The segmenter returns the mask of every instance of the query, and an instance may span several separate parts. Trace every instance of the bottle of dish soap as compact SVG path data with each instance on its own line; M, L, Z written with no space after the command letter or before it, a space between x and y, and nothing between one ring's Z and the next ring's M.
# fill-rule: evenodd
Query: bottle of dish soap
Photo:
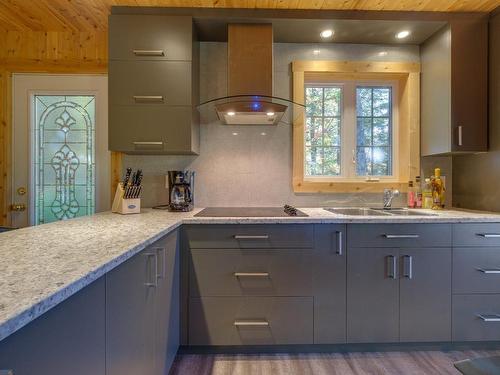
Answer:
M432 209L437 210L442 209L444 205L444 186L443 182L441 178L441 172L440 168L435 168L434 177L433 175L432 184L432 194L433 202Z
M415 198L415 193L413 185L413 181L409 181L408 185L407 200L407 204L408 208L414 208L415 206L416 201Z

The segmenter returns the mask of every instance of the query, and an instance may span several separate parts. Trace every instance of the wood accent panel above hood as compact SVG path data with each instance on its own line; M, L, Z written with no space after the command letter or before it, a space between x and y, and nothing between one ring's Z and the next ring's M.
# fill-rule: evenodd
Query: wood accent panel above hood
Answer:
M228 95L263 95L272 96L273 90L273 33L271 24L230 24L228 27Z

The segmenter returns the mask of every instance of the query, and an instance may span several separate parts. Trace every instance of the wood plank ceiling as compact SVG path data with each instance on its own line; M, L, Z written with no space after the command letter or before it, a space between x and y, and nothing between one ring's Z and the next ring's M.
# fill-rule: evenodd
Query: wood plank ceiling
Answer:
M352 10L438 11L451 12L490 12L500 5L500 0L1 0L0 5L0 30L35 31L75 31L98 32L107 30L107 17L112 5L136 6L193 7L222 8L256 8L279 9L307 9Z

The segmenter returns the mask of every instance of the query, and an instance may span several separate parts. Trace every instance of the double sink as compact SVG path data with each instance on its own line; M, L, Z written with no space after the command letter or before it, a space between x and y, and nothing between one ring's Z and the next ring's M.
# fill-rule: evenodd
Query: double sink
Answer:
M425 212L410 210L403 208L381 209L383 208L323 208L332 213L337 214L353 216L438 216L436 214Z

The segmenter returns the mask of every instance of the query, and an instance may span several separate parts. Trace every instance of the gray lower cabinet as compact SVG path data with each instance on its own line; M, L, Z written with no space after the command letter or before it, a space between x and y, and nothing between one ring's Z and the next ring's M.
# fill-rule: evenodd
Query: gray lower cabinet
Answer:
M400 249L401 270L399 304L400 308L400 341L405 342L446 341L451 341L451 294L452 283L451 248L424 248L420 249Z
M347 342L352 343L381 342L399 342L399 283L397 271L397 263L400 249L394 248L349 248L347 258Z
M167 374L179 345L178 327L179 323L178 285L179 271L177 243L177 234L174 232L150 246L111 272L106 277L106 366L108 375L124 375L129 374L154 375Z
M347 269L347 340L352 343L367 342L406 342L449 341L451 337L451 248L350 248L348 252Z
M312 270L314 303L314 344L333 344L346 342L346 226L342 224L336 225L314 225L314 245Z
M500 295L496 294L469 294L465 295L453 295L453 341L498 341L500 338Z
M14 375L50 375L61 374L84 375L92 374L99 375L106 375L105 350L105 281L102 277L53 308L18 331L0 342L0 369L13 370Z

